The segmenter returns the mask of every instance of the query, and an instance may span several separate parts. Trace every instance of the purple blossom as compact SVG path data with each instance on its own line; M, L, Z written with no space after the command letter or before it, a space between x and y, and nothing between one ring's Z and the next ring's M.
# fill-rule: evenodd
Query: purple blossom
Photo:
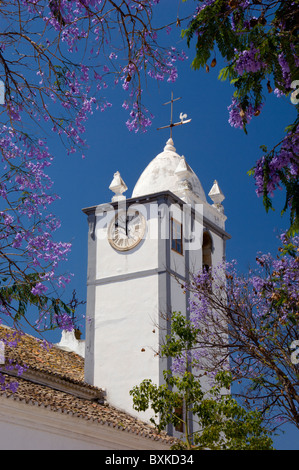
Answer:
M12 382L9 384L9 388L12 393L15 393L17 390L19 385L18 382Z
M31 289L31 292L35 295L42 295L47 291L47 287L43 285L43 284L39 282L39 283L35 284L37 285Z
M283 53L278 54L278 61L281 68L282 74L282 81L279 85L283 88L283 92L279 87L274 90L275 94L279 97L285 94L287 94L290 88L291 84L291 75L289 65Z
M299 163L297 157L299 153L299 128L298 126L294 131L289 133L283 140L280 147L270 160L264 155L259 159L256 165L254 175L256 187L256 192L258 196L262 196L265 191L272 196L275 190L281 187L281 175L283 172L285 178L290 182L298 178L299 172ZM289 205L292 205L292 198L290 198Z
M239 75L243 75L243 73L255 73L261 70L266 68L266 63L261 60L260 55L260 51L255 47L251 44L251 48L238 53L235 49L236 56L235 69Z
M197 6L195 11L193 15L193 17L196 17L199 13L201 11L207 7L213 5L213 2L214 4L216 0L203 0L200 5Z
M249 104L247 108L243 111L241 105L236 98L233 98L231 104L228 108L229 112L229 122L232 127L239 128L243 129L244 125L249 124L253 116L259 114L260 111L263 105L262 104L256 107L251 104Z

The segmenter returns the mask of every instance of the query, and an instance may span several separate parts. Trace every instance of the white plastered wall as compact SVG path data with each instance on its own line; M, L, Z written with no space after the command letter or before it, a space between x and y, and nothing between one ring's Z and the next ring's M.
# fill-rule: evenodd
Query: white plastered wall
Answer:
M139 450L150 450L155 449L166 450L170 447L164 443L142 437L132 433L121 430L111 426L76 417L72 415L50 410L48 408L30 404L1 396L0 401L0 450Z
M114 216L114 210L105 214L105 224L101 218L102 214L98 215L96 234L97 234L95 303L94 338L94 385L105 388L108 402L114 406L147 421L152 416L152 412L137 414L133 408L132 398L128 392L146 378L151 378L155 383L159 383L159 358L157 354L159 347L159 312L160 308L159 289L158 227L157 215L154 211L150 214L149 207L136 205L135 209L140 210L147 220L147 226L144 238L137 247L129 251L121 252L114 250L107 240L107 228Z
M132 406L132 398L128 392L146 378L151 378L156 384L159 380L159 359L156 355L159 345L159 333L156 327L158 320L158 307L157 303L158 295L158 282L157 275L147 277L137 278L97 286L96 291L95 347L95 385L106 388L107 401L111 404L136 416ZM146 414L142 419L146 419Z

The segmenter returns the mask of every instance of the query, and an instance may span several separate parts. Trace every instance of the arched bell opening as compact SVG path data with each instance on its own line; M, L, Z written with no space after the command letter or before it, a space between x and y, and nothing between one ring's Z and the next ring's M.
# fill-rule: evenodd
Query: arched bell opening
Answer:
M203 235L202 252L202 266L203 270L209 271L211 269L212 265L212 251L213 247L212 238L208 231L204 231Z

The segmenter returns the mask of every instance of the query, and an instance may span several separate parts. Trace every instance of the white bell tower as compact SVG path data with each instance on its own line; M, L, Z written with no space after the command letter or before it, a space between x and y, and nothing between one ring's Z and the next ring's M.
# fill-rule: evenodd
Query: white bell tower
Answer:
M88 258L85 369L85 379L89 383L105 389L108 403L145 421L150 419L150 413L137 414L132 407L132 399L128 392L147 377L159 385L163 380L163 371L171 365L159 357L159 347L170 326L170 315L172 311L180 311L188 315L188 294L184 293L180 284L188 280L189 273L202 269L203 265L219 264L225 256L225 243L229 236L225 230L225 217L222 204L224 197L216 181L209 194L214 204L208 203L200 181L183 157L176 153L173 142L170 138L163 149L147 166L137 182L130 198L125 197L126 185L117 171L109 188L115 193L110 202L93 206L82 210L88 217Z

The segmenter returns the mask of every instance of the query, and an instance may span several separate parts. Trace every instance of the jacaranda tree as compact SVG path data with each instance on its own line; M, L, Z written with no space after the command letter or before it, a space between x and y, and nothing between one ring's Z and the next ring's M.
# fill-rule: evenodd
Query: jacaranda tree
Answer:
M239 273L235 262L216 267L209 271L204 271L196 274L186 288L190 289L192 297L190 304L190 320L192 325L200 331L191 353L193 358L210 377L215 376L219 370L230 368L233 380L239 385L236 389L245 406L260 411L265 419L274 429L289 421L299 429L299 386L298 382L299 366L298 302L299 284L299 259L298 255L299 243L298 237L290 238L283 234L278 255L264 254L258 255L256 260L257 266L245 275ZM181 370L185 363L184 355L179 355L174 364L175 370Z
M274 148L268 149L262 144L263 156L257 156L255 165L251 172L255 178L257 195L262 196L267 212L272 206L272 195L279 188L284 188L286 196L282 212L290 211L290 233L298 232L299 228L299 186L298 181L299 167L298 163L299 135L298 105L299 101L299 47L298 34L299 0L198 0L194 14L188 28L182 32L190 48L195 38L195 56L192 65L195 70L202 68L208 70L216 66L217 57L221 56L227 64L219 73L220 80L229 80L235 90L229 110L229 121L232 126L246 130L251 119L261 113L268 94L272 93L278 97L288 97L288 105L294 107L294 122L289 124L285 135L283 128L280 138Z
M10 323L20 330L22 322L29 321L28 312L29 308L31 325L39 331L58 326L65 329L73 328L74 315L73 302L62 302L59 288L69 282L70 276L62 271L61 262L66 260L71 247L69 243L58 241L57 233L60 223L50 209L52 204L58 197L52 190L53 183L47 173L53 159L46 136L47 132L61 141L62 153L84 152L84 135L87 118L97 110L103 111L111 105L106 96L106 87L121 86L125 96L122 106L128 110L127 125L130 131L145 130L150 124L151 115L141 103L143 76L156 80L175 81L177 74L175 62L185 57L173 48L162 48L159 42L159 29L152 26L153 10L160 0L21 0L11 1L3 0L0 5L0 150L1 154L0 191L0 307L1 321Z
M175 61L183 58L174 48L164 49L158 45L158 32L152 26L152 11L158 0L128 0L124 1L102 0L18 0L1 2L0 9L1 20L0 43L0 76L4 101L0 106L0 148L2 159L2 167L0 179L0 301L1 314L11 317L16 326L25 315L28 305L37 306L39 314L35 326L42 328L55 324L69 328L71 324L69 311L59 299L59 294L53 290L69 281L69 275L62 275L58 269L61 261L65 260L70 250L70 244L55 240L55 233L61 222L48 209L58 196L52 193L52 182L46 172L53 159L46 140L44 130L50 131L60 139L63 153L73 153L84 150L84 132L87 119L97 109L104 110L111 105L106 98L105 91L108 86L119 84L125 92L124 106L128 111L127 127L131 130L145 129L150 123L150 115L141 103L142 82L143 74L158 80L166 79L172 82L177 76Z
M5 90L4 103L0 105L0 146L3 168L0 181L1 211L1 286L2 312L15 320L24 315L28 301L39 307L43 321L53 305L60 316L59 302L46 301L50 282L58 286L69 281L68 276L58 275L59 261L66 259L71 245L55 240L54 235L60 223L49 211L50 204L58 197L51 190L52 182L46 172L53 158L42 130L47 129L56 134L66 152L73 153L84 147L84 132L87 119L96 109L104 110L111 105L104 92L111 84L121 86L127 96L122 105L128 110L127 125L130 131L145 130L151 123L151 113L143 107L142 97L143 79L149 77L158 81L163 80L174 81L177 76L176 61L185 57L173 47L164 48L159 34L166 26L153 23L154 12L160 0L79 0L71 2L67 0L19 0L1 2L0 63L1 91ZM231 124L245 127L252 115L259 113L262 102L262 82L272 80L278 94L287 94L296 76L297 53L296 16L298 1L274 2L254 0L209 0L195 2L196 9L189 28L183 32L189 43L193 35L197 36L196 57L193 63L194 67L205 66L216 45L229 64L221 73L222 78L229 77L237 88L231 110ZM296 123L278 147L258 162L254 170L259 194L263 192L268 208L270 204L269 194L280 184L286 185L287 193L287 206L291 208L293 228L296 227L298 166L296 152L297 138ZM181 26L178 17L175 25Z

